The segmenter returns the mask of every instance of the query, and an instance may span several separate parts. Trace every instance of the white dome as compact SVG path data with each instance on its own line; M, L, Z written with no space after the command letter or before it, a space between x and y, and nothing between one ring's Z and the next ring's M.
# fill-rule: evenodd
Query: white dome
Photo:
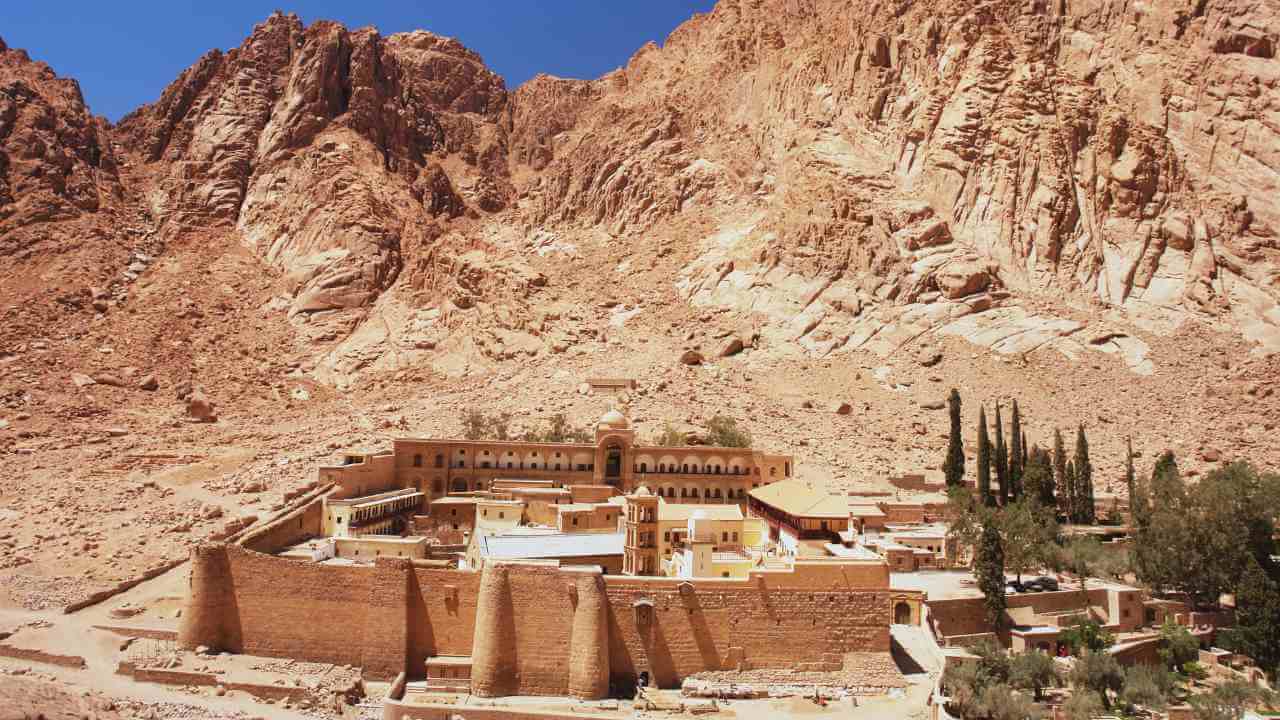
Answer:
M616 409L610 409L600 419L599 424L615 428L623 428L627 427L627 419Z
M642 485L636 490L635 495L645 497L652 496L652 492L647 487Z

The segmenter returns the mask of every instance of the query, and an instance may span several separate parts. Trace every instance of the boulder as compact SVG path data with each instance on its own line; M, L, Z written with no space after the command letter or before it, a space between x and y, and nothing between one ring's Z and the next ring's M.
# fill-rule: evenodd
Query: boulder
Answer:
M735 355L739 353L744 349L744 345L742 339L738 337L729 337L726 341L719 353L720 357L727 357Z
M146 391L154 391L158 389L159 385L157 378L153 375L148 374L141 379L138 385L139 389Z
M830 408L833 413L840 415L849 415L852 411L852 407L850 403L842 401L836 401L831 404Z
M699 351L691 349L685 351L680 358L680 362L689 366L701 365L704 361L704 357Z
M93 378L96 383L102 385L106 385L114 387L124 387L125 383L119 376L107 373L102 373L94 376Z
M81 388L96 384L96 381L91 377L87 375L79 373L71 373L71 380L76 386Z
M938 364L942 358L942 353L938 348L931 346L924 346L917 350L915 358L917 363L925 367L931 367Z
M948 299L959 299L988 289L993 282L986 263L975 257L956 257L946 262L934 272L933 277L939 291Z
M215 422L217 418L213 402L207 397L202 388L196 388L186 399L186 412L188 419L197 422Z
M929 401L923 401L919 404L923 409L932 410L940 410L947 406L944 400L931 400Z

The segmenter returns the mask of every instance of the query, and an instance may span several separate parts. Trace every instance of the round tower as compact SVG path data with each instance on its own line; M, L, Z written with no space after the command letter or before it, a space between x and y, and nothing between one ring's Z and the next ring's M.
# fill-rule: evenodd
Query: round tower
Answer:
M204 646L218 650L239 650L233 646L239 641L231 630L237 625L235 598L227 547L224 543L205 543L193 547L190 552L190 565L189 586L178 631L178 648L189 649Z
M517 694L518 680L513 660L516 656L514 618L507 568L500 563L490 562L483 567L477 603L472 652L472 693L481 697L496 697Z
M603 579L598 569L581 572L576 581L576 604L574 609L570 641L569 678L568 693L580 699L602 699L608 696L610 675L608 623L607 619L608 605L603 586Z

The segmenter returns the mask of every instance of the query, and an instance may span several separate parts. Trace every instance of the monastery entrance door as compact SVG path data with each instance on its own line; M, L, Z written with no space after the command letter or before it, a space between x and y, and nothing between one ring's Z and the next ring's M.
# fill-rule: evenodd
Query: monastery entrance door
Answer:
M619 479L621 476L622 452L621 448L617 446L610 446L606 452L605 477L608 479Z
M894 624L911 624L911 607L905 602L900 602L896 604L894 611Z

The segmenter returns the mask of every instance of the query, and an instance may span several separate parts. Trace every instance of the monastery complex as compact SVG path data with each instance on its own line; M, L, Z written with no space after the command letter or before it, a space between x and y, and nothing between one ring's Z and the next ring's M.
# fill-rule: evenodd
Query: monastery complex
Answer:
M640 445L626 416L616 407L599 418L593 444L413 439L396 439L390 452L344 453L340 464L319 468L320 490L287 515L236 542L203 545L194 551L190 592L179 635L180 646L360 666L370 678L405 678L410 690L468 692L477 696L556 695L595 699L632 693L637 686L674 687L702 672L761 670L841 672L870 667L862 692L875 695L902 684L895 672L884 677L892 620L919 618L922 592L893 592L887 558L847 540L852 517L836 495L819 509L795 506L816 492L797 479L791 456L738 447L655 447Z
M369 679L394 680L386 717L413 718L413 705L447 693L487 697L526 695L570 697L590 701L632 696L646 688L755 688L761 694L778 677L825 678L853 695L880 695L904 684L890 657L891 625L925 627L939 656L965 657L965 647L988 638L1010 648L1058 652L1058 634L1084 612L1134 643L1125 653L1151 653L1150 629L1166 619L1213 624L1125 585L1103 584L1010 597L1008 630L997 633L985 620L981 596L963 586L972 552L949 539L937 499L830 493L799 478L791 456L744 447L642 446L623 411L613 407L594 425L594 444L397 438L389 451L343 453L339 464L319 468L319 488L278 518L231 543L204 544L192 552L191 584L178 635L180 647L358 666ZM922 478L894 478L893 482L928 491Z

